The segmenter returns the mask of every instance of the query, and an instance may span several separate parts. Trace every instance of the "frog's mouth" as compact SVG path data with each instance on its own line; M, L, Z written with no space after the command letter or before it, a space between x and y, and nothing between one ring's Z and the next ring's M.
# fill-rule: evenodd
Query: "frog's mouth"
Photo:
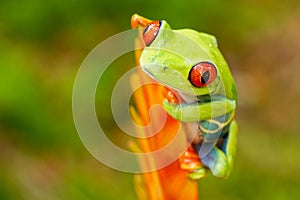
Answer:
M220 77L216 77L216 78L210 85L203 87L196 87L189 82L187 74L185 78L179 71L164 66L152 65L144 65L146 66L142 66L142 70L149 76L154 80L168 88L174 91L180 95L190 97L198 97L210 95L215 95L220 88Z

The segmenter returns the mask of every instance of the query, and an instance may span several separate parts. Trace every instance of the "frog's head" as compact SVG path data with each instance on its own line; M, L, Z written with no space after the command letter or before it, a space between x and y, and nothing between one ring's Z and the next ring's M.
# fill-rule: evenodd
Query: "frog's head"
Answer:
M214 36L188 29L172 30L168 23L163 20L161 21L152 21L144 28L143 35L143 39L146 46L143 51L140 60L141 66L144 71L154 79L171 88L187 95L195 95L199 96L209 94L213 95L218 94L233 99L237 99L235 85L227 64L219 50L218 50L216 38Z

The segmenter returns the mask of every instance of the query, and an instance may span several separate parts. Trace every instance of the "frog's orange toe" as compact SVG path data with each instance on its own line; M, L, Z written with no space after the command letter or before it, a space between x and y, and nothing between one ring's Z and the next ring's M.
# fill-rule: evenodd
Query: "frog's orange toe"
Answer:
M192 146L190 146L187 151L183 154L179 160L181 169L190 171L194 171L202 167L202 164L198 156L194 150Z
M142 17L137 14L133 14L135 15L132 15L131 20L131 24L132 28L144 27L148 25L146 24L149 24L152 20Z
M194 161L189 160L189 161L182 162L180 166L180 168L184 170L191 171L191 172L196 170L200 168L202 166L200 162Z
M175 94L171 91L168 89L167 88L164 92L164 95L169 102L172 103L178 103L179 101Z

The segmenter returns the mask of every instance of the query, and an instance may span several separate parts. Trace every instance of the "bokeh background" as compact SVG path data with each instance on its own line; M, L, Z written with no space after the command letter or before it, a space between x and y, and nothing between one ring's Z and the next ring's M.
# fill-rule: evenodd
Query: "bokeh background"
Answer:
M239 91L239 106L237 117L240 126L237 158L232 176L226 181L217 179L211 176L199 182L200 199L296 199L300 197L300 136L299 132L300 96L300 4L298 0L283 1L279 0L242 1L204 0L167 1L135 0L120 1L104 0L99 1L59 0L47 1L25 0L15 1L1 0L0 5L0 194L0 199L52 199L136 199L133 182L133 175L115 171L104 166L90 155L80 141L73 123L71 104L73 81L81 63L88 54L96 45L110 36L130 28L130 18L132 14L137 13L151 19L166 19L174 29L189 28L213 34L218 38L219 46L230 66ZM128 54L116 61L105 73L105 77L100 81L97 93L97 106L100 122L109 132L109 137L120 145L125 141L112 119L109 106L109 98L115 82L125 71L134 66L134 54Z

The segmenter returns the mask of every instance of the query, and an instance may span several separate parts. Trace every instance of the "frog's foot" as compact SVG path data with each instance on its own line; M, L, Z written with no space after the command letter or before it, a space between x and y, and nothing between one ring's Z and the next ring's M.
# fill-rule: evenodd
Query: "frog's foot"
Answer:
M190 146L185 153L181 156L179 160L181 169L189 171L194 171L198 169L202 166L202 164L197 154L194 150L192 146Z
M210 152L210 153L201 159L202 162L204 166L207 166L211 171L214 176L221 178L227 178L229 174L229 169L230 171L228 160L224 152L216 147L214 147Z
M203 178L206 177L206 170L207 170L206 168L202 166L203 167L201 167L198 169L194 171L189 174L189 178L193 179L194 180L198 180Z
M186 170L189 172L189 177L194 180L197 180L202 178L205 177L206 171L201 162L197 154L194 150L192 146L190 146L185 153L181 156L179 160L181 169Z

